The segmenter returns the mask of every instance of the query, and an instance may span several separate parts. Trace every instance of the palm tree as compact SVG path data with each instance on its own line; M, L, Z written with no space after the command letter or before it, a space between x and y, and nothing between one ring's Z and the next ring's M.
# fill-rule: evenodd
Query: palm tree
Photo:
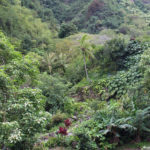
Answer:
M57 54L56 68L58 69L58 68L62 70L64 74L66 70L65 71L67 64L67 58L66 54L60 53L61 54Z
M92 49L92 48L90 44L86 42L86 41L88 37L89 36L85 35L81 38L80 43L80 50L82 51L84 63L85 72L87 80L90 81L88 73L86 61L86 57L90 58L94 58L94 56L92 52L91 53Z
M57 69L59 72L60 68L63 72L64 73L65 73L65 69L67 65L67 57L66 55L62 53L58 54L53 52L49 52L51 53L46 53L46 54L43 59L43 65L46 66L46 69L47 67L50 74L54 71L53 70Z
M52 70L56 62L57 58L55 53L51 52L52 53L47 53L44 58L43 63L45 63L45 64L48 68L50 75L52 72Z

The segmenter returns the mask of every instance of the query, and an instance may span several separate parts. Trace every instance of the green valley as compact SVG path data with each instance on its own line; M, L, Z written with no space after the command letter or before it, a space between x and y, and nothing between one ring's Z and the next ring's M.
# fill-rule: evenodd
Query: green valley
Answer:
M0 150L147 150L150 146L150 42L150 0L31 0L0 0Z

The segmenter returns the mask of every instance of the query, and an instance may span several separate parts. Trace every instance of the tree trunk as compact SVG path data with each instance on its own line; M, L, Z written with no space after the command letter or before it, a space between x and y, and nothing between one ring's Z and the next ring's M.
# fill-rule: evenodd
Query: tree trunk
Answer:
M84 64L86 76L87 80L90 81L89 78L87 68L86 62L85 53L83 54L84 56Z

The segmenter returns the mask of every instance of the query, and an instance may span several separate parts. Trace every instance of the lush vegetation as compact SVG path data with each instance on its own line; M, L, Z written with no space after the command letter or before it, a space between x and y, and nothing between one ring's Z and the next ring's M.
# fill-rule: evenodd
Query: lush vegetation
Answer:
M0 104L0 150L46 150L54 148L63 148L67 150L103 150L120 149L129 145L130 147L134 146L142 148L149 142L150 136L150 31L150 24L149 15L150 13L149 0L76 0L38 0L34 1L28 0L0 0Z

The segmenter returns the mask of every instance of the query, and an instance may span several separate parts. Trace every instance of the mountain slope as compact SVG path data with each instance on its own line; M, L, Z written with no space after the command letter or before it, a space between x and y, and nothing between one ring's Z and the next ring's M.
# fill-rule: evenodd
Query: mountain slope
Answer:
M56 19L57 19L59 23L66 22L70 22L70 21L77 25L77 26L81 31L85 31L91 33L97 33L104 28L109 28L116 29L120 27L125 21L125 20L129 18L125 15L138 15L143 18L144 17L148 18L150 10L149 9L149 1L147 0L140 1L138 0L117 0L119 1L113 0L84 0L78 0L74 1L70 0L62 0L64 1L59 0L51 1L47 0L43 2L44 6L44 7L48 8L52 10ZM132 22L129 23L132 24Z
M20 2L22 7L21 9L25 9L23 8L26 7L31 10L34 15L36 14L36 17L40 17L42 21L47 23L50 29L50 30L54 31L58 30L59 25L64 22L72 22L78 27L79 31L82 31L90 33L98 33L105 28L117 29L124 25L128 26L129 25L135 25L137 20L142 19L142 25L143 23L145 27L146 26L150 23L150 11L149 0L115 0L74 0L76 1L70 0L52 0L54 1L46 0L38 0L34 1L26 0L21 0L17 2L16 0L11 0L11 4L15 4ZM10 1L6 2L10 3Z

